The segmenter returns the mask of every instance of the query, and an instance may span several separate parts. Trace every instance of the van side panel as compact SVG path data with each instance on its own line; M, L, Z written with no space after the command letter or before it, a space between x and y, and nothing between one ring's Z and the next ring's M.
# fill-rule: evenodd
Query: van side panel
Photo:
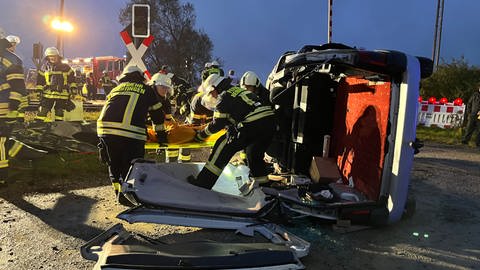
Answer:
M347 183L350 177L353 179L356 189L364 193L368 199L377 200L379 196L384 159L385 145L387 134L387 126L390 107L390 82L370 82L363 79L351 78L347 78L339 86L337 90L337 97L335 110L332 143L334 150L334 154L344 182Z

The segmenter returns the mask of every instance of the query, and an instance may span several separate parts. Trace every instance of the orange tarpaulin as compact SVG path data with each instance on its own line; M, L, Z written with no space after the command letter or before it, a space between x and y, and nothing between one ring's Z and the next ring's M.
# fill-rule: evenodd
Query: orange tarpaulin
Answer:
M201 126L183 125L172 125L167 132L167 144L175 144L175 145L188 143L194 141L195 133L196 135L196 130L202 130L206 125ZM155 143L159 141L156 136L156 132L152 128L148 128L148 136L147 143ZM225 133L225 129L221 131L216 133L208 137L204 142L215 142L219 137Z

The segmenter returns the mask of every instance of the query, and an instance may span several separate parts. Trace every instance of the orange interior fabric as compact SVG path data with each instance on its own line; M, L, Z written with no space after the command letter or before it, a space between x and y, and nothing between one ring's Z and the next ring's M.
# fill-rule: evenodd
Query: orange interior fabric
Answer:
M381 184L381 180L386 142L388 119L390 107L390 83L372 83L364 79L348 78L339 85L337 95L332 142L335 157L344 182L347 183L349 178L353 179L356 189L362 192L370 199L374 200L378 199Z

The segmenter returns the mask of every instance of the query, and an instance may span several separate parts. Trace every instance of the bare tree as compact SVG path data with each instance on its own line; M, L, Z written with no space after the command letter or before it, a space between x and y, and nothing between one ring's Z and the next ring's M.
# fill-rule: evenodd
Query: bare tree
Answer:
M209 61L212 57L213 44L207 34L201 30L195 29L195 25L196 17L192 3L181 4L179 0L133 0L120 11L119 18L122 25L128 26L131 22L131 8L133 4L150 4L150 22L151 32L155 39L146 53L144 57L147 66L151 72L157 72L162 65L168 65L176 75L184 78L193 83L199 82L199 73L203 67L205 62Z

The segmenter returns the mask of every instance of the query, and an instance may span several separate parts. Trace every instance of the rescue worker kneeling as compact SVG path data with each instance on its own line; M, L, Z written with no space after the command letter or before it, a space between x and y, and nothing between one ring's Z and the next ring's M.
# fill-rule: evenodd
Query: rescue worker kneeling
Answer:
M135 66L127 66L119 77L120 84L111 91L97 121L97 133L100 141L99 146L100 158L107 163L109 171L109 176L118 200L121 204L130 205L129 201L125 198L121 192L121 181L125 179L133 159L139 158L143 158L145 153L145 144L147 137L146 121L149 115L159 140L166 140L166 134L164 128L164 120L165 114L162 109L162 105L158 92L164 93L171 87L167 80L160 82L154 82L155 88L157 92L151 87L145 84L145 79L141 70Z
M188 181L192 184L208 189L212 188L225 167L236 152L245 149L250 169L250 173L256 183L264 183L268 182L266 165L263 159L265 151L269 145L274 133L274 114L270 106L262 104L258 96L251 92L238 87L231 87L229 78L222 77L217 74L211 74L207 80L208 84L206 90L207 97L216 101L215 109L212 122L207 125L205 129L197 132L195 139L198 141L203 141L209 136L227 127L227 133L219 138L216 142L206 164L197 177L190 176Z

